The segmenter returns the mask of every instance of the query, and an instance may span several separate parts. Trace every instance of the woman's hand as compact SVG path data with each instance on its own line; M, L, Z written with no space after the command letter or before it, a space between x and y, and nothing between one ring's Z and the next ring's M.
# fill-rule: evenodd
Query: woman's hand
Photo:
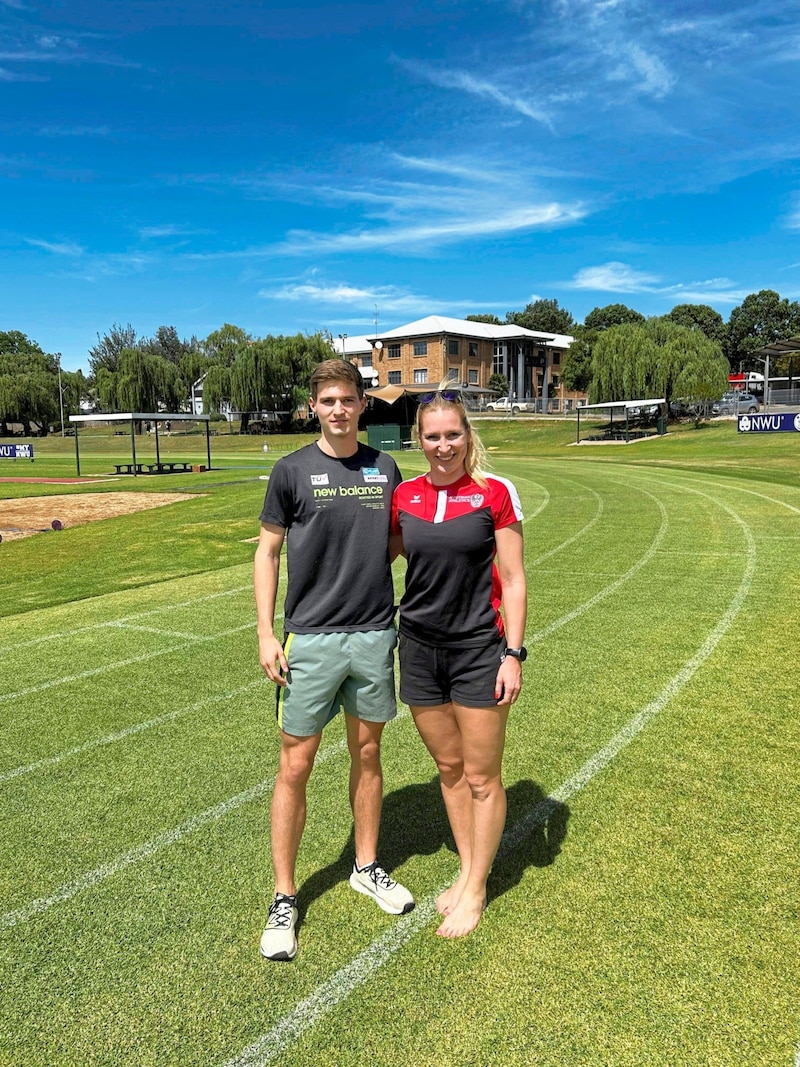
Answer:
M495 697L499 705L511 705L516 701L520 693L522 685L522 664L517 658L510 656L505 656L498 669L495 687Z

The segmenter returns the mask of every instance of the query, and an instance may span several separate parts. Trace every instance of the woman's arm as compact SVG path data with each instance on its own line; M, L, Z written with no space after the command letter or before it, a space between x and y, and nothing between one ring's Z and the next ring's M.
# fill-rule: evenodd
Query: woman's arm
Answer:
M507 644L513 648L520 647L524 644L527 609L527 586L524 568L522 526L519 521L494 532L497 551L497 566L502 588L502 605ZM522 682L522 664L515 657L506 657L498 670L495 694L499 704L513 704L519 695Z

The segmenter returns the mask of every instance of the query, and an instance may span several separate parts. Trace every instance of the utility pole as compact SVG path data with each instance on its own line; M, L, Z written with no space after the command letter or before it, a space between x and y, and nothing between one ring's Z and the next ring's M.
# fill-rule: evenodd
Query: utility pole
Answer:
M60 415L61 427L61 436L65 437L63 402L63 395L61 375L61 352L54 354L56 355L58 370L59 396Z

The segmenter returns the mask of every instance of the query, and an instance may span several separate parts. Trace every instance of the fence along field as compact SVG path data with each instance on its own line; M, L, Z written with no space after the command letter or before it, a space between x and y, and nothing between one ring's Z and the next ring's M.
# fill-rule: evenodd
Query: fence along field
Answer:
M268 805L276 758L270 689L256 667L249 564L244 563L5 618L0 639L0 669L4 994L0 1017L0 1060L13 1064L67 1063L393 1063L793 1063L798 1038L795 898L798 718L794 682L800 495L793 486L613 463L530 461L508 456L495 466L518 484L525 507L531 600L525 692L511 719L506 765L510 817L487 912L474 937L449 946L433 936L431 899L455 872L431 765L406 714L386 732L385 856L417 894L419 909L400 922L366 906L347 888L349 816L342 730L327 734L310 792L311 814L301 856L303 921L298 959L289 967L266 966L256 953L267 888ZM211 493L209 516L226 492L257 510L263 486L256 482ZM754 688L754 660L769 667Z

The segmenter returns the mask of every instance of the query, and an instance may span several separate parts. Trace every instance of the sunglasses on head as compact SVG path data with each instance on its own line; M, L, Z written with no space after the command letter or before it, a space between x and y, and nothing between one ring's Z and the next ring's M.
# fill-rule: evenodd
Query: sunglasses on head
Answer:
M437 390L432 392L420 395L419 404L424 405L431 403L435 398L439 397L448 402L457 402L461 401L461 395L459 391L453 390Z

